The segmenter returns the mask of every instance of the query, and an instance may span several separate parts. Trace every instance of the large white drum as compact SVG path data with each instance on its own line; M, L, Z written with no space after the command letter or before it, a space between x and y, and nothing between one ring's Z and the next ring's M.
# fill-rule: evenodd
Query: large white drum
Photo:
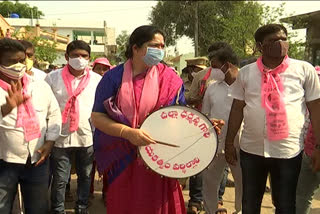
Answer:
M194 109L184 106L175 105L175 106L164 107L154 112L147 117L141 126L141 129L147 132L154 139L160 143L140 147L139 150L140 155L148 167L157 173L164 176L174 178L186 178L197 174L204 170L211 162L215 156L217 151L218 145L217 135L211 122L205 115Z

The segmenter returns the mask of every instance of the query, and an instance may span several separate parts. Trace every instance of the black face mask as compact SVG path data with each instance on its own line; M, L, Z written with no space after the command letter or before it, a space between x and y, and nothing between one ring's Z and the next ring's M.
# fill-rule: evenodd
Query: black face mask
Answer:
M270 43L269 43L262 45L262 51L263 55L265 55L271 57L278 58L286 56L288 54L289 44L287 41L283 41L279 40L281 41L277 41Z

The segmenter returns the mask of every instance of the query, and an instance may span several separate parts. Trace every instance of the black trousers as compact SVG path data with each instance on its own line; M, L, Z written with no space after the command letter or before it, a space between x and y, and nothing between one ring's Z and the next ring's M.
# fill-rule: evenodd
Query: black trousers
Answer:
M276 210L275 214L295 214L296 210L295 206L296 200L296 189L301 166L302 157L302 153L291 159L267 158L245 152L241 150L240 153L240 160L242 171L243 192L242 207L242 214L260 214L262 200L265 190L268 173L270 173L271 177L272 196Z

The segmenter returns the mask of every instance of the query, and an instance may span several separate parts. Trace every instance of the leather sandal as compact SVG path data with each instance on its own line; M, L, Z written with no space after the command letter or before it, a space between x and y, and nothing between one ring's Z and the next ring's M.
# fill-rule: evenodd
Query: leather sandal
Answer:
M189 202L187 212L187 214L199 214L202 210L202 206L201 202Z

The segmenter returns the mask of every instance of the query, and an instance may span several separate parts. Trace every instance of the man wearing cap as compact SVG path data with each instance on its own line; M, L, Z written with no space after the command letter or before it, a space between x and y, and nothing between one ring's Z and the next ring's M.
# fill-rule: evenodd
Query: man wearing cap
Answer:
M210 83L211 83L213 79L211 73L211 67L206 68L208 67L204 66L203 69L195 74L191 85L189 89L189 93L185 95L186 99L186 100L189 105L193 105L199 107L201 110L200 105L201 104L205 91L205 90ZM208 57L211 65L211 63L212 57L215 51L216 51L221 48L225 48L225 43L221 42L215 42L215 43L211 45L208 49Z
M102 58L98 58L94 61L93 65L93 69L92 70L98 74L100 74L102 76L109 70L113 67L110 63L108 59L106 58L100 57Z
M188 97L190 93L195 91L195 90L191 88L194 87L194 77L197 76L198 72L200 72L204 69L206 69L207 58L203 57L196 57L198 58L188 59L186 60L187 64L187 68L186 66L182 71L182 76L180 77L184 80L184 84L186 92L185 94L186 98ZM202 178L199 173L199 175L198 175L191 177L190 176L189 184L190 190L189 194L190 198L188 205L188 209L187 213L190 214L198 213L198 211L202 210ZM181 185L185 187L185 180L180 180Z
M199 58L188 59L186 60L187 64L187 68L186 66L182 71L182 73L181 77L184 81L184 84L186 92L186 96L188 95L192 85L193 80L197 73L198 73L204 69L206 69L206 65L207 59L203 57L197 57Z
M184 83L185 90L186 96L189 92L189 90L192 84L194 77L199 71L203 70L204 69L195 65L187 65L182 71L181 77Z

